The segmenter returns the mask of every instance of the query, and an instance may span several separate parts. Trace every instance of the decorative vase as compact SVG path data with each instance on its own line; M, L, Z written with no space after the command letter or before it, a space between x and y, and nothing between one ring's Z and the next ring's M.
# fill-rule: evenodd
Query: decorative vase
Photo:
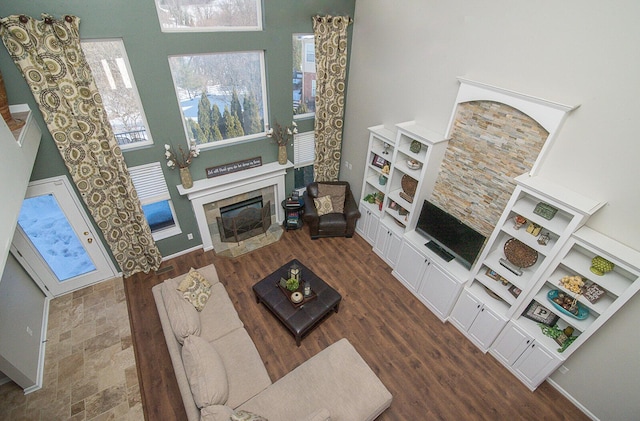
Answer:
M599 276L603 276L604 274L613 270L614 264L611 262L600 256L597 256L592 259L592 264L590 268L591 272Z
M185 189L190 189L193 185L193 180L190 172L189 167L179 168L180 173L180 177L182 185Z
M279 164L284 165L287 163L287 152L286 145L279 145L278 148L278 160Z
M4 83L2 74L0 71L0 114L5 121L11 131L18 129L26 123L23 121L17 120L13 118L10 111L9 106L8 100Z

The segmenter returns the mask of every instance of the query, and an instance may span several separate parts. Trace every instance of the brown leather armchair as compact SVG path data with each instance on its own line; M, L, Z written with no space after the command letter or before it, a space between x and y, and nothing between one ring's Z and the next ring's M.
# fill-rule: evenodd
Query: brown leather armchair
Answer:
M310 233L312 239L317 239L323 237L343 236L349 238L353 236L355 229L357 219L361 216L355 200L353 196L348 182L340 181L332 182L314 182L309 184L306 191L303 195L304 203L304 213L303 220L308 225ZM313 199L321 199L327 196L330 198L332 203L329 213L322 213L328 209L318 210ZM342 201L342 191L344 195L344 201ZM343 208L340 212L340 204Z

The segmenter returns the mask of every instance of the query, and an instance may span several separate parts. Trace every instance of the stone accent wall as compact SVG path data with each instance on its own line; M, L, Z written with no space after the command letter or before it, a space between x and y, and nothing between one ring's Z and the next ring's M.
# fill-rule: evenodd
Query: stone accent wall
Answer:
M529 172L536 160L549 133L533 119L513 107L493 101L472 101L458 104L448 146L435 186L431 200L440 207L457 217L486 236L490 235L501 215L515 187L514 177Z

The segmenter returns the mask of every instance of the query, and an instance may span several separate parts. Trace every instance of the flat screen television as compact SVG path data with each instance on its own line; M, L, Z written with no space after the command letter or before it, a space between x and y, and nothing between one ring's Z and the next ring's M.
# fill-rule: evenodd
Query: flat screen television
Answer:
M460 262L463 266L469 269L475 261L487 238L458 219L427 200L425 200L416 226L416 231L427 237L430 241L425 244L425 245L447 261L455 259Z

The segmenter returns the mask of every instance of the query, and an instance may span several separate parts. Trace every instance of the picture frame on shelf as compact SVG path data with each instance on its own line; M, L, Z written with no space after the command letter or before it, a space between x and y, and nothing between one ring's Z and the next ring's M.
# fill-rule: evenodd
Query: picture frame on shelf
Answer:
M602 296L606 294L606 291L599 285L592 281L585 279L585 283L582 289L582 295L592 304L597 302Z
M514 285L511 285L508 290L515 298L518 298L522 290Z
M557 322L559 320L559 316L554 313L549 309L536 301L537 300L532 300L527 308L521 315L529 319L548 326L554 326Z
M500 275L492 269L488 268L486 272L486 275L492 279L501 282L505 285L508 283L508 280Z
M373 160L372 161L372 165L374 166L382 169L387 163L387 162L384 158L374 154Z

